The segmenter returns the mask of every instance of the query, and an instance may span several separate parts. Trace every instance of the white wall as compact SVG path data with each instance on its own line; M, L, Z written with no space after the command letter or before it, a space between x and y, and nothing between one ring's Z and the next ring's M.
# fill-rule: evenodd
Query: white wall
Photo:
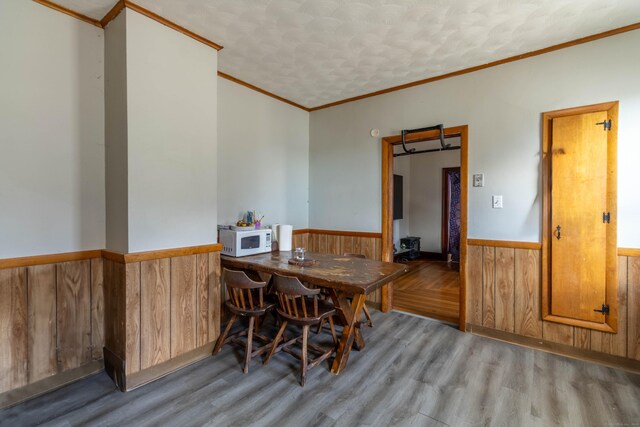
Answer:
M104 32L105 40L105 159L106 185L106 248L117 252L128 253L128 171L127 148L127 78L126 45L126 13L120 13L115 19L110 22Z
M259 210L265 215L264 224L279 223L293 224L295 228L308 228L309 156L309 113L300 109L281 102L223 78L218 79L218 195L219 209L218 216L220 224L234 223L248 210Z
M0 6L0 258L16 257L104 248L105 243L103 40L103 30L30 1L18 0L1 0Z
M217 206L217 51L174 30L127 9L127 58L128 126L128 200L129 252L199 245L216 242Z
M414 155L410 156L411 177L410 220L409 232L411 236L421 237L421 251L441 253L442 203L442 169L444 168L460 166L460 151L456 150Z
M618 246L623 247L640 247L640 198L637 191L640 174L637 164L640 157L640 57L637 53L640 45L640 31L634 31L469 74L313 112L310 124L310 227L317 228L379 231L381 210L381 150L379 141L368 136L370 128L379 128L382 135L398 134L400 130L442 123L446 126L469 124L469 179L473 173L485 173L485 188L474 188L469 185L468 237L524 241L540 241L541 216L540 193L541 112L614 100L620 100L619 133L619 180L618 197L619 229ZM504 209L498 210L490 208L493 194L504 195Z

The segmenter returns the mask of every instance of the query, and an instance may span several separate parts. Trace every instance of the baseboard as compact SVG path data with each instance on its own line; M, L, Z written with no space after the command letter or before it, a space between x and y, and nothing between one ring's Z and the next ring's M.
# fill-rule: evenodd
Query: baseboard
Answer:
M439 252L431 252L421 251L421 256L423 259L438 260L442 260L446 261L446 255Z
M103 360L97 360L77 368L66 371L16 389L11 390L0 394L0 409L4 409L21 403L28 400L49 392L86 377L100 372L104 370Z
M377 309L375 310L381 311L381 305L380 303L367 300L366 303L367 307L370 308Z
M173 358L167 361L132 374L126 375L126 364L122 359L106 348L104 348L105 362L105 368L107 373L112 379L120 391L125 392L130 391L154 381L204 359L211 355L215 343L213 342Z
M535 338L522 336L512 333L467 323L467 331L477 335L525 347L584 361L596 363L610 367L621 369L638 374L640 373L640 361L579 348Z
M126 391L126 361L122 359L106 347L103 347L105 370L107 374L112 380L116 386L121 391Z

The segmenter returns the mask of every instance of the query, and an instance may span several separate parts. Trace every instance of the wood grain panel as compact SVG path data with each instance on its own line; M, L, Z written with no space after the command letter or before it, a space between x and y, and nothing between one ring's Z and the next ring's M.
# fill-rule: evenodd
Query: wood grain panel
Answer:
M618 328L616 334L591 330L591 341L590 345L592 350L622 357L627 357L627 316L628 304L627 306L628 278L627 257L623 256L618 256Z
M62 263L58 264L56 270L57 281L56 285L57 291L56 303L57 309L57 341L59 370L63 371L76 368L90 362L92 358L91 341L90 266L89 260Z
M563 344L572 345L574 344L574 327L572 326L557 323L549 322L543 322L543 339L549 341Z
M91 334L92 356L92 360L99 360L103 358L104 337L104 283L104 264L102 258L91 259L90 269L91 267Z
M478 246L469 246L467 254L467 273L468 277L467 281L468 309L468 322L477 325L482 325L483 313L483 282L482 278L483 260L483 248Z
M196 348L196 258L193 254L189 256L177 257L171 259L171 356L172 358Z
M126 277L126 306L125 310L126 322L126 335L125 342L126 347L125 351L126 371L127 375L137 372L141 369L141 327L140 322L141 318L140 281L140 263L133 263L125 265Z
M578 327L574 327L574 332L573 345L578 348L585 349L590 349L591 345L591 333L590 335L591 330L589 329Z
M483 270L482 274L483 288L483 316L482 325L486 327L495 328L495 248L491 247L483 247Z
M540 309L540 251L536 250L532 250L516 249L514 261L515 276L514 295L515 293L514 313L515 323L514 325L516 334L537 338L542 338L542 325Z
M163 362L170 358L170 259L163 259L141 262L140 284L141 314L140 318L141 330L141 369L145 369Z
M125 351L126 317L125 313L126 305L126 287L125 264L119 263L108 259L104 259L104 284L105 290L104 294L105 304L105 346L118 357L123 360L125 359Z
M199 347L204 345L208 342L209 310L209 277L208 254L198 254L196 257L196 267L197 271L196 276L196 300L197 304L196 309L196 314L197 318L196 323L196 345Z
M640 257L629 257L628 260L628 344L628 357L636 360L640 360Z
M53 375L57 373L56 328L56 264L47 264L49 265L33 266L27 268L28 298L28 334L29 338L28 357L28 382L31 383Z
M223 301L221 293L221 283L220 278L221 270L219 253L210 253L208 262L209 272L209 341L213 341L217 339L220 333L220 326L221 308Z
M27 303L28 297L26 268L19 268L0 269L0 393L26 385L28 380L28 322Z
M514 332L514 325L515 321L514 310L514 284L515 250L511 248L496 248L495 252L496 256L495 266L496 264L495 281L496 285L495 290L495 328L509 332Z

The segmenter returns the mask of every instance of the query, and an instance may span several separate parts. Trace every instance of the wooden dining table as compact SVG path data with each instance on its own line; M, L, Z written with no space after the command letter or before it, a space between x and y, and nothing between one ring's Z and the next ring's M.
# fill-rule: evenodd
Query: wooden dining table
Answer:
M406 265L352 257L307 252L305 257L315 261L312 265L306 266L293 265L288 262L292 257L292 252L273 252L243 257L221 256L222 266L231 269L293 276L308 284L327 289L336 307L343 326L342 334L331 369L332 373L338 375L345 369L351 350L354 346L360 351L365 345L359 321L362 315L366 296L405 273L407 269Z

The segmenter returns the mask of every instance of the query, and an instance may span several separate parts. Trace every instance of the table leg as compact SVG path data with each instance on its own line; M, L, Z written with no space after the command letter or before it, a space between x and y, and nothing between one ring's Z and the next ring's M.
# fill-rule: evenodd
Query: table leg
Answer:
M333 288L330 292L331 297L338 310L339 315L343 325L347 325L351 317L356 313L356 322L353 328L354 330L354 344L357 351L361 350L366 346L361 332L359 321L362 315L362 312L353 312L355 306L352 306L353 302L349 302L349 300L342 292L338 294Z
M351 306L343 295L337 297L340 306L345 320L342 334L334 360L331 368L331 372L338 375L345 369L351 349L357 336L361 342L360 348L364 348L364 341L361 336L360 329L357 325L362 312L362 308L366 298L364 294L354 294Z

